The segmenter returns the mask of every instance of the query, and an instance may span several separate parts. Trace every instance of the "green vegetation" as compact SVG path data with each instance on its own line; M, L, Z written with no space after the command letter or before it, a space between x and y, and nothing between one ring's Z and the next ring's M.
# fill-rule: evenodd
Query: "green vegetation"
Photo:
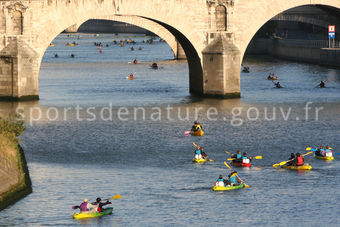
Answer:
M6 137L12 141L16 141L14 142L18 143L18 137L24 132L25 128L24 123L23 121L19 121L7 120L0 117L0 134Z

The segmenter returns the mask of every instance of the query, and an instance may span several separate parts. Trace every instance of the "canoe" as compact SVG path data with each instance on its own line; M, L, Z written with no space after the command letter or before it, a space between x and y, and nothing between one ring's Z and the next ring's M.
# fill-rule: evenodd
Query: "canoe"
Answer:
M312 168L312 166L308 164L304 164L306 165L298 166L288 166L282 165L281 168L289 169L294 170L311 170Z
M217 191L224 191L231 190L240 189L245 187L245 186L242 182L242 184L235 186L229 186L225 187L221 186L214 186L212 189L212 190Z
M251 167L251 163L247 163L233 162L232 160L231 164L235 166L246 167Z
M315 158L323 160L330 161L334 160L334 157L333 156L331 157L317 156L316 154Z
M203 136L204 135L204 131L202 130L198 130L200 131L191 131L190 134L194 136Z
M73 216L74 219L80 219L91 218L100 217L104 215L108 215L112 213L113 209L114 208L110 207L105 209L104 210L103 212L89 213L75 213Z
M204 159L193 159L193 162L198 163L204 163L208 160Z

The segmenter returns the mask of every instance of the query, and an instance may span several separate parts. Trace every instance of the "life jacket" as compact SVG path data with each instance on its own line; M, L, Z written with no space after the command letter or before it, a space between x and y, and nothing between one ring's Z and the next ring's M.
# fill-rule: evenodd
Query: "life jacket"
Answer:
M244 156L242 158L242 163L249 163L250 161L248 157Z
M90 210L87 208L87 204L89 204L87 202L83 202L80 206L80 210L81 212L88 211Z
M217 179L216 183L215 181L215 186L217 186L224 187L225 185L224 184L224 180L222 179Z
M238 159L242 158L242 154L236 154L236 158Z
M229 181L233 184L237 184L238 183L236 177L238 175L235 175L231 177L230 176Z
M332 151L330 149L326 149L325 152L325 156L328 157L332 157L333 155Z
M296 157L297 160L296 165L297 166L302 166L304 163L303 157Z
M195 154L197 154L201 155L202 154L201 149L200 151L199 149L195 151Z

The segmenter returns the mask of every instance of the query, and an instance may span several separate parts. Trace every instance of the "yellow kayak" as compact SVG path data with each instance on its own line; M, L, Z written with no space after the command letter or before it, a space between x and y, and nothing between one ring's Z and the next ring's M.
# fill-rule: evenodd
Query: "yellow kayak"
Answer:
M52 47L56 46L53 44L48 45L51 47Z
M74 219L80 219L91 218L100 217L104 215L108 215L112 213L113 209L114 208L110 207L105 209L104 208L103 212L87 213L75 213L73 216Z
M198 130L200 131L191 131L190 134L194 136L203 136L204 135L204 131L202 130Z
M204 163L208 160L204 159L193 159L193 162L198 163Z
M333 156L331 157L317 156L315 156L315 158L323 160L330 161L334 160L334 157Z
M294 170L311 170L312 168L312 166L308 164L304 164L306 165L298 166L286 166L284 165L280 167L282 168Z
M67 43L66 46L75 46L75 44L71 43Z
M245 186L242 182L240 185L234 186L225 186L227 187L219 186L215 186L211 189L213 190L216 191L221 191L232 190L244 188Z

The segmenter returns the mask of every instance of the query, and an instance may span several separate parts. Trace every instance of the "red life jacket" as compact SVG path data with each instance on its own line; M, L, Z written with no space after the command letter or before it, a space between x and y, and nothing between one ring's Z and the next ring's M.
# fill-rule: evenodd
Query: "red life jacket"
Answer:
M296 165L298 166L302 166L304 163L303 157L297 157L297 160Z

